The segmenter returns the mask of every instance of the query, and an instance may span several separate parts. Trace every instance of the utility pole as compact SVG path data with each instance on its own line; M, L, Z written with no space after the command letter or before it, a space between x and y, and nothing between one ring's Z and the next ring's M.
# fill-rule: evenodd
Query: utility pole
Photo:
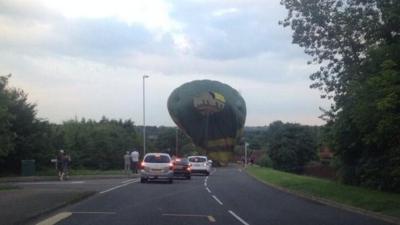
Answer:
M146 153L146 132L145 115L145 79L150 77L147 75L143 75L143 157Z

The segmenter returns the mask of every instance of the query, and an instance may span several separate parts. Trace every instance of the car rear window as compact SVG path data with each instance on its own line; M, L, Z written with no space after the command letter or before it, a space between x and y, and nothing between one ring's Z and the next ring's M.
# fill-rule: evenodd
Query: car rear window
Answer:
M149 163L168 163L170 162L170 158L168 156L164 155L149 155L145 157L144 162Z
M193 157L189 158L189 161L192 162L205 162L206 160L206 158L202 157Z
M186 159L178 159L180 160L175 160L174 164L175 163L177 165L186 165L190 162Z

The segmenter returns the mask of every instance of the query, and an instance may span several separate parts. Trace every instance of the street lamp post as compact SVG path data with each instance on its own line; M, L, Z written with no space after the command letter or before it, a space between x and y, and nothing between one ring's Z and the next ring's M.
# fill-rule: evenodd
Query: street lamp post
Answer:
M145 115L145 79L150 77L147 75L143 75L143 157L146 153L146 132Z

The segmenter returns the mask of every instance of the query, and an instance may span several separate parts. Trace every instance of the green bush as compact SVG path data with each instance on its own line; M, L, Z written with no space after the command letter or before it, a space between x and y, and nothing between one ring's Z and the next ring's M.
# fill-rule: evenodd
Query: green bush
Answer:
M272 167L273 165L273 163L269 156L266 154L264 155L255 161L255 165L256 164L263 167Z

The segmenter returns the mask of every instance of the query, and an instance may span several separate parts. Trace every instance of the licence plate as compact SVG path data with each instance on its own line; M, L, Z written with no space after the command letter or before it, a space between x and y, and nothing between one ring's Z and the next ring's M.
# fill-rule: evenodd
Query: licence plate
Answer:
M163 170L159 169L153 169L150 171L157 172L161 172Z
M182 166L177 166L174 168L178 169L182 169L184 167Z

